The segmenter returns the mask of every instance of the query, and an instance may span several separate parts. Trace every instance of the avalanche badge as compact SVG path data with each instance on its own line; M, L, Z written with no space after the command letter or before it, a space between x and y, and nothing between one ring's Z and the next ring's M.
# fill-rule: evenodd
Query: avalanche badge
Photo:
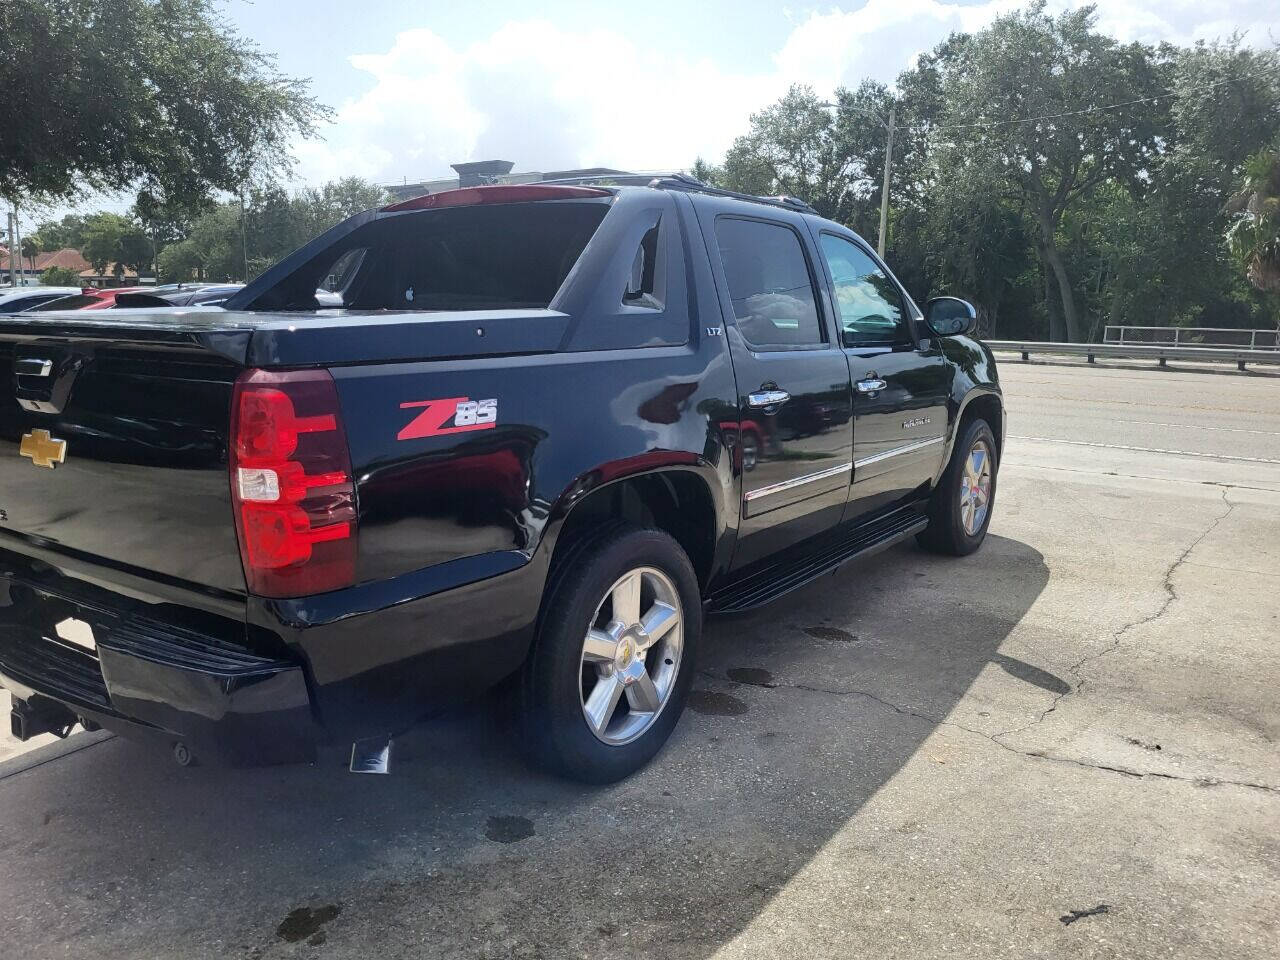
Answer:
M52 437L46 429L35 429L21 437L19 452L22 457L30 458L35 465L52 469L65 461L67 444L64 440Z

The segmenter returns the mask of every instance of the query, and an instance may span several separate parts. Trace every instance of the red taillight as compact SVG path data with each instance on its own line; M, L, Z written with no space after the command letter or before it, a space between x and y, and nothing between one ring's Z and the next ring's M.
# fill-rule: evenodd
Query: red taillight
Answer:
M275 371L253 370L241 376L234 387L229 461L232 493L246 582L251 593L268 597L304 596L348 586L355 581L357 515L348 447L340 416L336 386L327 370Z

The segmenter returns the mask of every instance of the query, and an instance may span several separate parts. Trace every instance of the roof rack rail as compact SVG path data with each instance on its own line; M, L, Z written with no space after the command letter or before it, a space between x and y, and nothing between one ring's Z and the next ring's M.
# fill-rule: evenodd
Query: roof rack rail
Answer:
M680 174L655 178L650 185L657 188L676 189L766 204L807 213L818 213L813 207L801 199L791 196L757 196L711 186L686 174Z
M682 172L663 173L595 175L539 181L548 184L569 184L592 183L620 186L645 186L660 189L673 189L724 197L765 204L806 213L818 213L809 203L792 196L758 196L715 187Z
M620 173L616 174L597 174L537 181L541 184L563 185L570 184L598 184L604 186L614 185L621 186L649 186L657 179L681 175L677 173Z

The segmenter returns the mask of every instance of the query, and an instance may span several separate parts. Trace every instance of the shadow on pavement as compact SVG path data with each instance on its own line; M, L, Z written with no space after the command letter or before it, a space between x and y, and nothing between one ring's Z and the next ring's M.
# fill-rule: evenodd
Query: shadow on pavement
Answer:
M1020 542L991 536L979 555L959 561L901 548L822 580L757 613L709 621L698 680L703 712L690 711L659 760L626 783L592 790L529 772L486 703L440 717L399 741L391 777L351 777L335 759L315 766L247 770L181 769L159 755L116 738L0 781L0 854L5 860L0 940L14 956L175 957L191 956L466 957L656 956L705 957L733 938L913 755L936 724L921 717L946 717L988 662L1051 691L1057 678L996 651L1045 587L1049 574L1040 553Z

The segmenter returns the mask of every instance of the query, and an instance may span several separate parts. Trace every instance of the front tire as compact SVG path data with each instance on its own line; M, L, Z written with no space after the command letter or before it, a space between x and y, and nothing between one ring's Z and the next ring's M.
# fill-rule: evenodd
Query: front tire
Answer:
M532 653L520 678L519 720L526 749L535 764L569 778L590 783L608 783L622 779L647 763L663 746L680 718L690 688L701 630L701 603L697 579L686 554L674 539L662 531L624 526L608 530L573 549L562 567L553 570Z
M931 551L958 556L967 555L977 550L985 539L994 505L998 464L997 446L990 425L982 418L974 418L962 426L950 461L931 498L928 511L929 526L916 537L920 545Z

